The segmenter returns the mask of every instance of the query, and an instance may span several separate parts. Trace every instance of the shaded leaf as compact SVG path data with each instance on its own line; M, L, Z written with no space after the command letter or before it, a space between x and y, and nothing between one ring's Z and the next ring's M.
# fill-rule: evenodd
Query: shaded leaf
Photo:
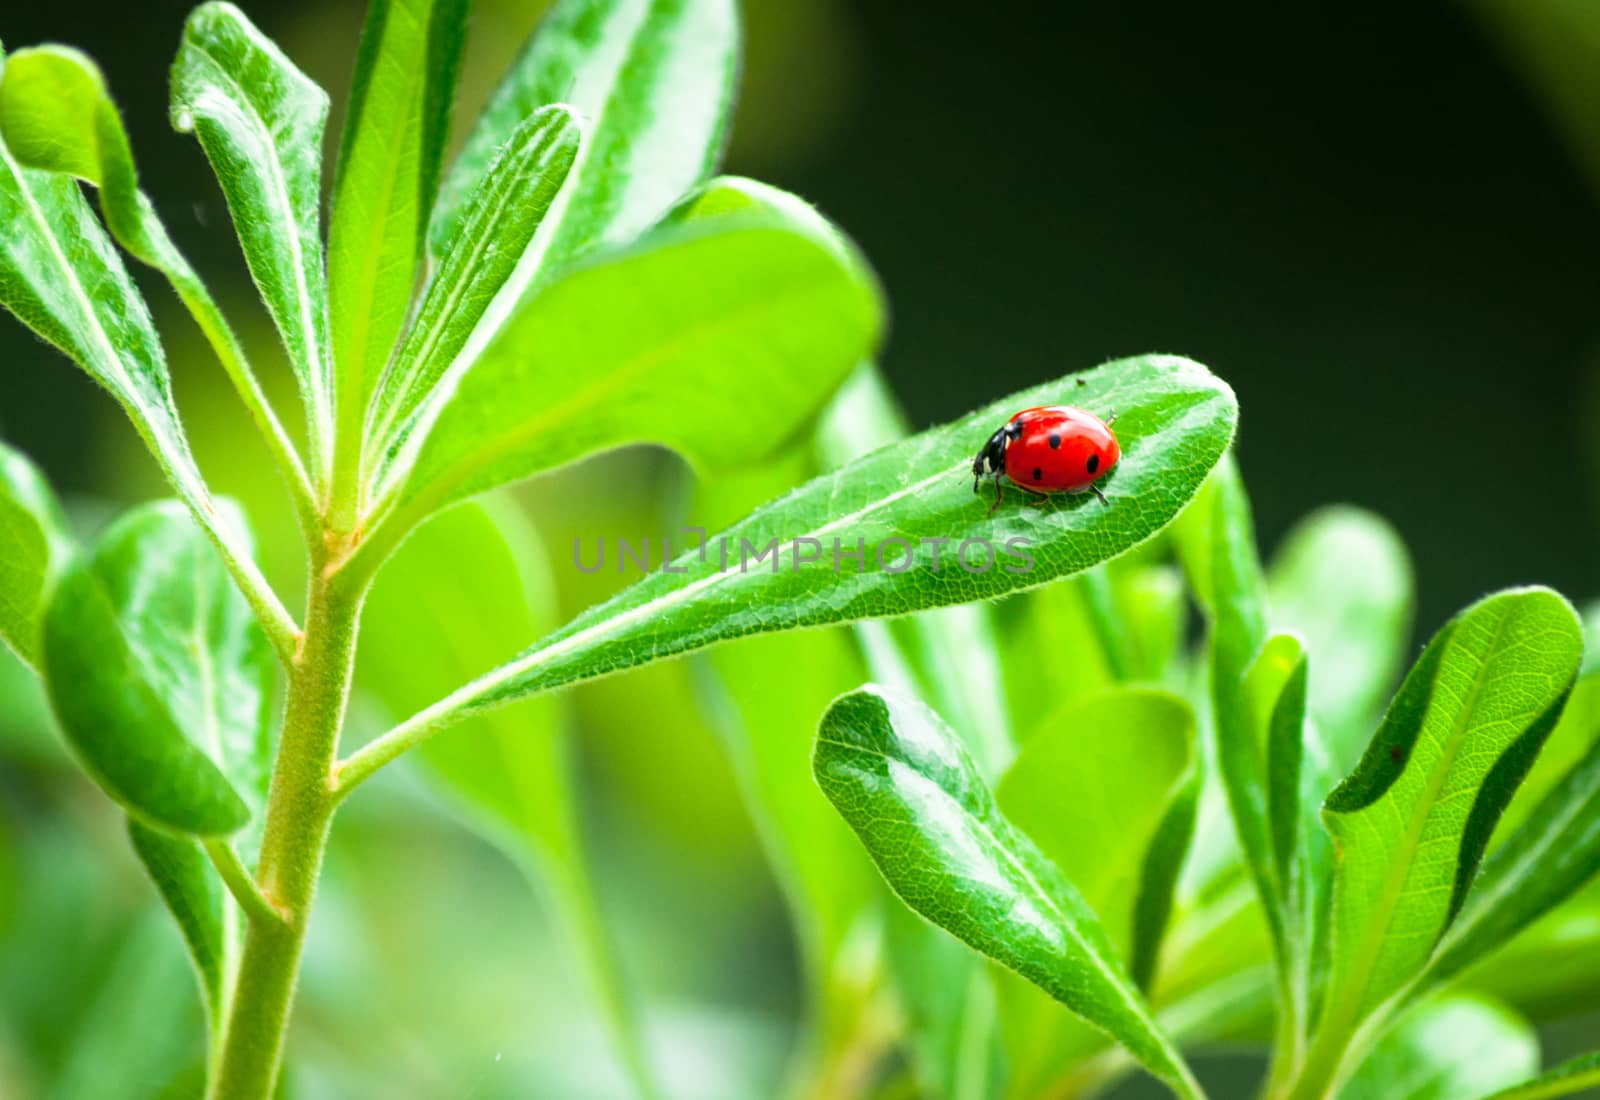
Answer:
M1339 850L1333 909L1333 961L1324 1027L1331 1035L1346 1029L1417 974L1462 904L1494 825L1557 718L1576 674L1583 644L1575 613L1561 597L1546 589L1518 589L1491 596L1462 612L1439 632L1408 675L1357 769L1327 798L1323 816Z
M231 834L246 826L264 805L271 762L270 723L272 656L262 633L196 526L178 504L169 501L138 507L118 521L62 576L45 614L41 664L52 705L65 736L92 777L129 812L172 830L203 835Z
M0 443L0 639L30 666L37 663L41 619L51 586L74 552L64 516L51 488L36 467L21 453Z
M1417 1008L1388 1031L1338 1094L1339 1100L1388 1100L1401 1096L1409 1100L1470 1100L1483 1097L1534 1072L1539 1064L1539 1043L1529 1023L1494 1002L1460 996L1434 1001Z
M237 921L237 910L200 843L191 837L179 836L141 824L136 818L129 817L127 825L132 847L178 926L196 974L213 1039L219 1034L225 1008L225 987L240 940L237 923L231 930L227 922Z
M1200 1095L1181 1057L1160 1030L1126 972L1105 929L1065 875L1001 815L974 764L953 732L924 705L871 686L838 698L821 721L813 767L820 786L861 839L889 884L907 905L979 951L1039 985L1078 1014L1115 1036L1137 1059L1182 1096Z
M171 75L171 119L176 130L195 133L221 185L249 269L280 334L306 405L313 476L325 483L331 458L335 393L328 337L327 294L320 229L321 144L328 106L327 96L231 3L213 2L199 5L188 17Z

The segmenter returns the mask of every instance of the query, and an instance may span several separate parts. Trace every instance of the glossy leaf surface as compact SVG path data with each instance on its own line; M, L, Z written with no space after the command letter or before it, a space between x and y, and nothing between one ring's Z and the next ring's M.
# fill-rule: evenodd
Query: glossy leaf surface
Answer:
M885 448L810 482L707 541L704 563L694 550L577 619L515 660L421 713L360 762L358 775L365 774L438 722L513 699L750 634L898 614L991 598L1067 576L1128 550L1158 532L1191 499L1232 436L1237 406L1229 389L1197 363L1154 355L1122 361L1013 395L956 422ZM1014 500L994 517L971 489L971 457L1011 410L1070 398L1094 407L1116 406L1124 458L1104 486L1112 502L1104 507L1092 497L1058 498L1041 507ZM947 548L968 540L972 569L949 565ZM931 565L934 539L945 539L946 564L936 572ZM840 548L835 572L834 539Z
M972 760L951 730L924 705L871 686L838 698L821 721L813 767L820 786L864 843L888 883L908 906L985 955L1018 972L1125 1045L1136 1058L1182 1096L1199 1093L1181 1057L1155 1023L1101 923L1065 875L1002 816Z

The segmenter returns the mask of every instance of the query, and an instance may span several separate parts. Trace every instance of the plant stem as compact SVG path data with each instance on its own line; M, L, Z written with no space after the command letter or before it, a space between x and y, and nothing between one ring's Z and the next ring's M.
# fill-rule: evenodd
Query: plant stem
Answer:
M285 918L252 878L232 843L226 839L210 838L203 841L203 847L233 897L250 919L265 922L282 922Z
M365 594L366 580L350 581L347 575L326 576L324 555L314 553L303 646L292 669L283 732L271 786L257 881L263 893L284 916L283 921L250 920L220 1043L221 1054L208 1094L214 1100L267 1100L272 1095L281 1060L302 951L334 807L329 781L347 702L360 607Z

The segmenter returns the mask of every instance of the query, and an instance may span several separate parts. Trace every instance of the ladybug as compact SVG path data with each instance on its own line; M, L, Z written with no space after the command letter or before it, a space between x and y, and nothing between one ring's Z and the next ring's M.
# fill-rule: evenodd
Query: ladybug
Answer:
M991 516L1002 500L1001 473L1018 487L1042 499L1049 494L1093 492L1103 505L1108 501L1096 483L1110 473L1121 459L1120 445L1112 429L1116 416L1105 422L1089 412L1070 406L1045 406L1021 410L992 435L973 461L974 493L979 491L984 474L993 474L996 494Z

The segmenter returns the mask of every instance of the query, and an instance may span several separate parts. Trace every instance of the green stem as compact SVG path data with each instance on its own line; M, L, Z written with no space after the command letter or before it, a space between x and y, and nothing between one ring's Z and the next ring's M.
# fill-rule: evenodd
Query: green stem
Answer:
M271 923L285 921L285 916L252 878L232 843L224 838L209 838L203 841L203 847L235 900L251 920Z
M269 798L257 881L263 893L284 916L283 921L250 920L234 991L223 1028L220 1058L207 1095L215 1100L267 1100L272 1095L281 1060L302 951L334 807L329 778L346 709L360 607L365 594L366 582L326 576L323 556L314 555L304 642L291 676L283 733Z

